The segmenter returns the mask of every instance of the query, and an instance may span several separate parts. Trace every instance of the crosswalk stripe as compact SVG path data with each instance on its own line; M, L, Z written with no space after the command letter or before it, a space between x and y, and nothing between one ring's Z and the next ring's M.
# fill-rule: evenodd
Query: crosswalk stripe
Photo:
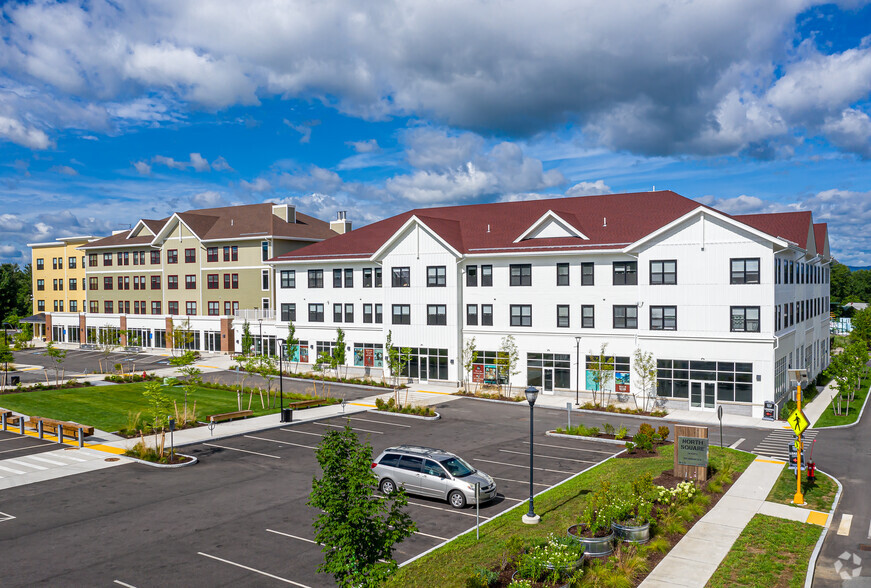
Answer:
M837 535L845 536L849 536L853 515L849 514L843 514L840 524L837 531Z
M2 466L0 466L0 470L6 471L15 474L24 474L24 472L22 471L9 468Z
M64 459L68 459L72 461L81 462L86 462L87 460L72 456L73 455L68 455L65 453L53 453L52 455L55 457Z
M11 463L16 465L28 467L39 470L44 470L49 469L44 466L37 465L22 461L9 459L10 460L6 460L5 459L6 463Z
M32 455L27 457L30 459L35 460L55 465L64 466L69 464L66 463L52 460L37 456Z

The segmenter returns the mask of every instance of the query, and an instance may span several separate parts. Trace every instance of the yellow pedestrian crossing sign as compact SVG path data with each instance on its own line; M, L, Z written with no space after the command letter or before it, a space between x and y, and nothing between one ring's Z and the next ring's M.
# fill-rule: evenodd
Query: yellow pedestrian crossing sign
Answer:
M790 415L787 420L790 427L797 436L799 436L809 427L809 421L802 410L796 409Z

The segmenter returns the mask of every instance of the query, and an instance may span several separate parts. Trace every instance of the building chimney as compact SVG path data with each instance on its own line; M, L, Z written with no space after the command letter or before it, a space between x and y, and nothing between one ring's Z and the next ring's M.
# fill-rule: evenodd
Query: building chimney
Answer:
M346 219L347 211L338 211L336 220L330 222L330 229L339 234L344 234L352 230L351 222Z
M280 204L272 206L273 214L288 223L292 224L296 222L295 209L294 205L284 204Z

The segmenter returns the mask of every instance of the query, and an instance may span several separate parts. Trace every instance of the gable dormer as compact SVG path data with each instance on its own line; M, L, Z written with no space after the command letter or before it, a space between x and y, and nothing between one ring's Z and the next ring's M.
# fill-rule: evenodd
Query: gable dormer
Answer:
M518 238L514 240L514 244L525 240L532 239L566 238L564 237L579 238L585 240L590 239L577 228L577 220L573 223L569 222L565 217L572 216L564 213L560 214L549 209L544 215L531 225Z
M155 237L154 232L147 226L143 220L139 220L137 224L133 228L128 235L127 238L131 238L143 236L148 236Z

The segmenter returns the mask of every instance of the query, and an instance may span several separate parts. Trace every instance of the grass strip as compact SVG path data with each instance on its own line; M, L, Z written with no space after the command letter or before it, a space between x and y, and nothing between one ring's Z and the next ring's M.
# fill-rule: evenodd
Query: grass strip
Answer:
M768 588L800 588L804 586L809 558L822 531L821 527L780 518L757 514L744 529L732 548L707 584L711 588L754 587L764 586Z
M816 472L816 480L812 483L808 481L805 470L802 474L802 491L806 504L802 507L820 511L827 512L831 510L837 490L836 482L828 476L820 472ZM792 502L796 491L796 474L785 466L767 498L768 501L795 506Z
M869 392L869 388L864 387L855 392L854 399L850 402L842 401L841 407L843 412L848 414L836 415L834 411L837 407L837 396L833 397L826 409L815 423L813 424L813 428L819 428L850 424L855 423L858 419ZM863 380L867 382L867 373ZM849 410L846 408L849 403Z
M673 446L660 446L658 457L638 459L611 459L600 465L547 491L535 499L535 509L542 519L538 525L525 525L520 519L526 507L502 514L480 528L480 540L476 541L474 529L432 552L399 569L385 585L391 587L420 586L463 587L477 567L495 567L506 556L509 540L516 538L528 543L546 538L550 533L565 535L569 526L576 524L589 494L597 489L603 480L609 480L616 484L632 480L649 471L654 478L673 467ZM743 472L756 457L747 453L716 447L710 447L710 464L715 470L725 461L731 461L735 472Z

